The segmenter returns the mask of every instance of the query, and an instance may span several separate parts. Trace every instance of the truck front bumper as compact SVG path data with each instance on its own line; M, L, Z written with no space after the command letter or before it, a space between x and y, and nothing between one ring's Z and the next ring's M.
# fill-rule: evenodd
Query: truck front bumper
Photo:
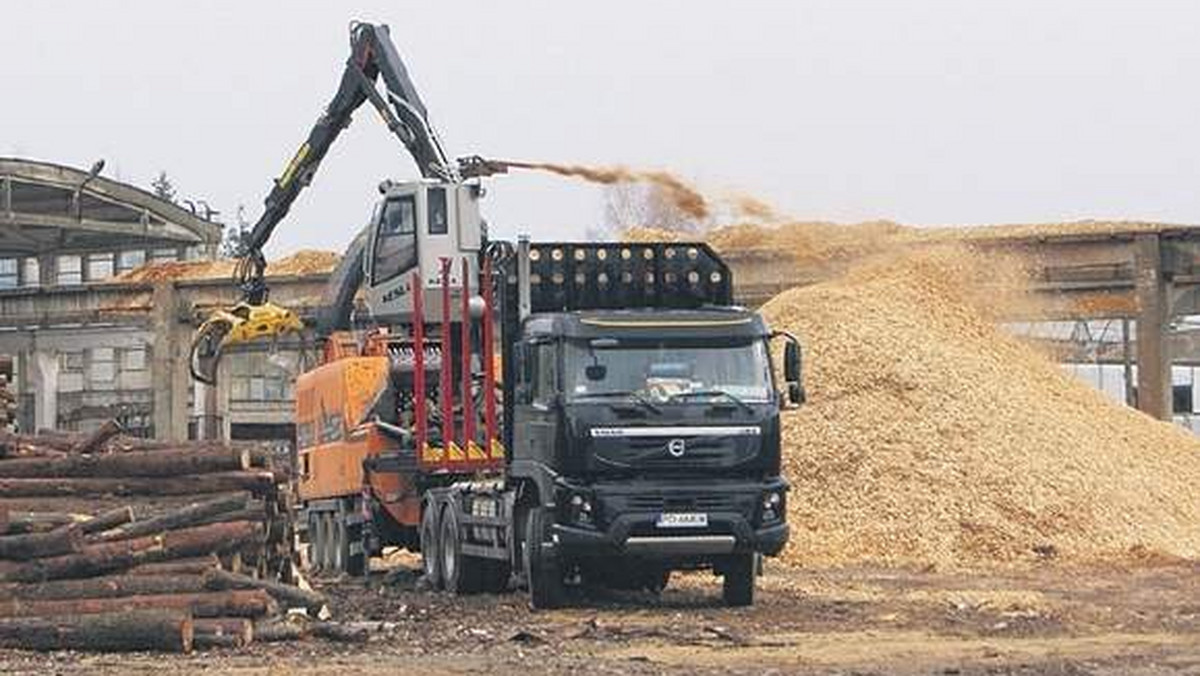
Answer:
M777 555L786 544L789 533L788 523L781 520L755 525L760 516L757 509L765 492L787 488L781 482L764 485L756 483L749 486L660 489L654 493L667 508L635 509L648 503L644 496L622 490L611 494L599 488L593 494L605 514L611 514L600 528L558 522L550 529L557 555L571 558L626 556L651 559L678 559L701 560L736 553L756 552L770 556ZM708 518L705 527L659 527L658 522L663 511L703 511ZM705 509L703 505L719 503L724 509L714 511ZM693 505L682 509L671 507L678 504ZM687 496L696 496L690 504Z

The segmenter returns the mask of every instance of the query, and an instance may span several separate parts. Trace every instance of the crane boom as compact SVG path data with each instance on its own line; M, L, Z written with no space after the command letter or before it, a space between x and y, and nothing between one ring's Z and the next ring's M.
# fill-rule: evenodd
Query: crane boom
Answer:
M365 102L370 102L392 133L396 135L414 159L422 177L454 182L461 180L457 168L448 159L429 121L426 109L390 37L388 26L356 22L351 24L350 37L351 50L337 91L267 196L264 210L245 240L245 250L237 271L237 281L249 305L260 305L268 300L268 290L264 280L265 262L262 249L303 189L309 185L326 153L350 122L352 114ZM386 94L381 94L377 87L377 80L382 80Z

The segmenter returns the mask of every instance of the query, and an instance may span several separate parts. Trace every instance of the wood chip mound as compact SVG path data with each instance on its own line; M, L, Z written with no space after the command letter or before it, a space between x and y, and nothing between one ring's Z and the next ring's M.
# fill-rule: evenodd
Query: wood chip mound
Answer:
M114 278L114 282L148 282L199 279L210 279L231 278L234 274L236 261L231 258L212 261L167 262L148 264L124 273ZM334 252L317 250L302 250L296 253L269 263L266 272L267 276L299 276L331 272L340 260L342 255Z
M784 560L801 565L877 564L931 566L951 569L1052 560L1076 563L1200 558L1200 441L1184 431L1117 404L1065 372L1033 348L997 327L988 312L1002 298L992 287L984 297L972 297L974 270L989 270L990 261L956 246L873 263L836 280L785 292L762 308L771 326L798 334L806 347L807 405L784 415L784 469L793 487L788 502L793 535Z

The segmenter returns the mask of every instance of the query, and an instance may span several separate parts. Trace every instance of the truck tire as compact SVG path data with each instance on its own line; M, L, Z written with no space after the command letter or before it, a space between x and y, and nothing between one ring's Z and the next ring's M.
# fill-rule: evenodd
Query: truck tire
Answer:
M431 589L436 590L441 589L443 585L440 558L438 512L438 504L431 499L426 502L422 517L420 531L420 545L424 578Z
M530 605L535 609L550 609L563 606L565 597L562 572L557 562L544 554L542 546L547 530L547 520L548 512L543 507L534 507L529 510L526 517L525 536L522 544L525 577L530 596Z
M321 521L322 543L321 547L322 555L322 570L327 573L335 571L334 562L334 519L332 514L328 512L322 512L319 517Z
M366 576L369 568L368 561L367 546L364 535L364 527L360 524L347 526L347 562L346 573L352 576L359 577Z
M731 556L724 570L723 579L723 600L726 606L737 607L749 606L753 604L756 579L756 556L752 553L738 554Z
M480 579L479 560L462 554L461 535L456 511L451 503L444 507L440 520L440 564L445 591L457 595L471 594L478 592Z
M309 511L307 517L308 528L307 532L308 540L308 567L310 571L317 572L321 570L321 547L319 514L315 512Z
M338 512L330 514L331 524L330 551L330 568L336 573L340 574L346 572L348 568L349 546L349 540L344 515Z

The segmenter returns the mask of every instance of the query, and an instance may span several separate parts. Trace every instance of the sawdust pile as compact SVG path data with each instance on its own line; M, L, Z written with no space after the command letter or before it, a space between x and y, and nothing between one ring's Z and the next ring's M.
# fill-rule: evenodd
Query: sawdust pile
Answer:
M545 171L566 177L581 178L589 182L607 185L622 183L648 183L660 189L669 200L684 213L693 218L700 220L706 219L710 212L708 201L699 191L671 173L664 171L633 170L625 167L596 167L538 162L504 161L504 165L511 168L519 168Z
M113 282L147 282L198 279L215 279L232 278L237 262L231 258L214 261L198 261L151 263L129 271L114 278ZM302 250L296 253L269 263L266 272L267 276L299 276L332 272L342 256L335 252L316 250Z
M832 281L784 292L762 309L772 326L795 332L805 343L809 404L784 416L785 470L792 485L789 508L793 531L786 559L801 565L832 565L869 562L951 568L1052 559L1075 562L1134 557L1200 557L1200 442L1186 432L1115 404L995 325L991 318L1006 298L1021 303L1019 283L1000 294L993 285L984 298L971 295L968 271L993 261L970 260L966 248L948 246L870 264Z

